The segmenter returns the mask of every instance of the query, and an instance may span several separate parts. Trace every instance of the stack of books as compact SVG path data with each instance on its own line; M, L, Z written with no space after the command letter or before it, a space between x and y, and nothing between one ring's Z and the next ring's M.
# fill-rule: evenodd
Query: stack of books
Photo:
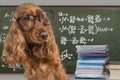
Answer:
M109 56L107 52L108 52L108 46L106 45L77 45L76 48L77 48L78 58L76 66L75 75L75 80L106 80L105 74L107 73L105 72L108 72L107 68L104 66L109 63Z

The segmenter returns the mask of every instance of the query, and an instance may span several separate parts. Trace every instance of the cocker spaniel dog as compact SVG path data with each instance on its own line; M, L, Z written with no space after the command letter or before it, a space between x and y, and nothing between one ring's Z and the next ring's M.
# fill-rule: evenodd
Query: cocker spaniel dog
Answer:
M22 63L24 67L25 71L24 73L27 79L28 80L67 80L67 76L61 62L59 51L58 47L55 41L54 33L52 28L51 23L44 11L37 5L32 3L23 3L17 7L13 15L13 19L10 30L7 35L6 39L4 43L4 48L3 52L4 58L4 62L7 64L15 65L17 63Z

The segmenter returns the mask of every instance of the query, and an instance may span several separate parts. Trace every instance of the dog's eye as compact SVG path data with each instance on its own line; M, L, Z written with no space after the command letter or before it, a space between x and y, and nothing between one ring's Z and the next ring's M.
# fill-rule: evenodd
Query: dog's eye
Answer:
M39 14L37 15L39 20L40 22L41 20L44 16L44 14Z
M26 15L22 18L25 20L33 20L34 18L34 17L30 15Z
M28 15L26 15L22 18L25 20L29 20L30 18L30 16Z

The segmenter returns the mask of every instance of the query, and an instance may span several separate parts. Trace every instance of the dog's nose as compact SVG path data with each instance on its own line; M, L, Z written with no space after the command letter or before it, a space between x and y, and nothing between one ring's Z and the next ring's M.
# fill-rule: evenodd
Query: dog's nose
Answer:
M40 34L40 38L44 40L47 39L48 35L48 32L41 32Z

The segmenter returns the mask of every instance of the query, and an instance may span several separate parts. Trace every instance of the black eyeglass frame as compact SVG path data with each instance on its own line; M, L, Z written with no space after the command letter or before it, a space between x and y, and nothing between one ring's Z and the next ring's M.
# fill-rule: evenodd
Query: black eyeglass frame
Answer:
M16 20L21 30L24 31L28 31L33 29L35 24L35 19L39 19L40 23L42 19L46 14L46 12L42 12L42 13L35 15L35 16L28 14L17 18ZM24 30L21 24L20 23L20 19L21 19L26 16L30 16L28 17L32 16L33 18L33 25L30 29L26 30Z

